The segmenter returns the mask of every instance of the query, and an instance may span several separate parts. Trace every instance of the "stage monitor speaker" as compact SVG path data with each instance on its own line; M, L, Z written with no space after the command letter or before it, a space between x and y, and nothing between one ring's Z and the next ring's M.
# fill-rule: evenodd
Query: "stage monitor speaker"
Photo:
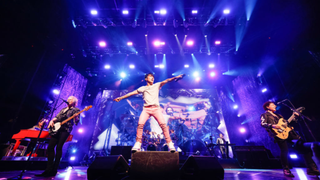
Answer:
M220 180L224 179L224 170L223 168L215 157L209 156L189 156L189 157L186 161L181 168L181 178L184 179L211 179Z
M91 164L87 170L87 174L88 180L92 180L115 179L121 179L128 175L129 167L129 166L125 160L121 155L110 155L112 156L102 157L96 157L92 164Z
M129 160L131 157L131 152L132 146L112 146L111 149L111 155L122 155L127 162L129 162Z
M149 151L145 152L136 152L132 154L130 172L130 177L134 177L136 179L178 179L179 177L179 153L177 152L174 153L162 151L153 151L147 152Z

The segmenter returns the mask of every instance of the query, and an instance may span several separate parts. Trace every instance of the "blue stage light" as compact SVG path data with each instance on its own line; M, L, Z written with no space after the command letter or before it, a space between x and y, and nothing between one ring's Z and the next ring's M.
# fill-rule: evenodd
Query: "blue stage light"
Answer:
M199 77L199 72L197 71L196 70L193 74L194 77Z
M53 93L57 95L61 92L57 89L54 89L53 92Z
M92 15L97 15L98 14L97 10L92 10L90 11Z
M121 72L120 75L121 78L125 78L126 77L126 73L125 72Z
M234 105L233 108L234 109L238 109L238 105Z
M265 89L262 89L262 93L266 92L267 90L267 88L263 88Z
M75 156L71 156L70 159L70 161L73 161L77 158Z
M291 159L297 159L299 157L295 154L291 154L289 155Z

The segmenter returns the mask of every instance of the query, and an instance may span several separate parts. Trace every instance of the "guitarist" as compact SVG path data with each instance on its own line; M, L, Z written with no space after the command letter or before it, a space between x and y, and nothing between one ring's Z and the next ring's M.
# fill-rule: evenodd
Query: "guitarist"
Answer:
M301 138L295 131L291 130L287 139L281 139L274 135L276 135L276 134L273 129L278 129L282 128L278 125L279 120L284 117L283 116L279 114L275 113L277 106L272 102L268 101L263 104L263 108L266 112L262 114L261 115L261 126L265 128L267 131L270 137L274 138L274 142L277 143L281 151L280 158L283 169L284 175L290 177L294 177L289 168L288 157L288 148L287 141L291 142L291 140L297 139L301 140ZM308 168L307 169L307 174L310 175L320 175L319 171L316 166L313 160L312 159L312 152L299 152L304 155L303 156L306 164ZM294 116L299 116L299 114L295 112L294 112L290 118L291 119L296 117Z
M75 124L77 125L79 121L79 116L77 116L77 117L73 119L62 125L55 135L51 135L51 137L47 150L48 160L46 170L41 174L36 175L36 176L47 177L55 176L57 174L57 170L62 156L62 148L65 142L69 136L73 128L74 123ZM75 96L71 96L67 99L68 105L68 106L60 111L55 118L52 119L49 123L48 128L53 127L56 122L61 122L66 119L79 112L81 111L76 107L78 100ZM56 155L54 149L56 146Z

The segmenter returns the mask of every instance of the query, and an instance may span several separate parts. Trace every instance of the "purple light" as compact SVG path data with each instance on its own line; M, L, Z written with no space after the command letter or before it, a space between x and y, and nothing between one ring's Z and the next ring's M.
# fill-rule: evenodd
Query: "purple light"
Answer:
M73 161L77 158L75 156L71 156L70 159L70 161Z
M132 46L134 44L131 42L127 42L128 47L129 46Z
M165 15L167 12L165 9L161 9L160 12L161 15Z
M192 10L192 14L197 14L199 12L196 10Z
M97 15L98 14L97 10L92 10L90 11L92 15Z
M210 75L212 77L216 76L216 73L215 72L211 72Z
M83 129L81 128L79 128L78 131L78 133L83 133Z
M230 12L230 10L228 9L226 9L224 10L223 11L224 14L229 14Z
M298 159L298 156L295 154L291 154L289 155L291 159Z
M187 45L190 46L191 46L195 43L194 42L190 40L191 41L187 41Z
M217 45L220 45L221 43L221 41L215 41L216 46Z
M124 10L123 9L122 14L128 14L129 13L128 10Z
M246 129L245 128L241 128L239 129L240 133L245 133L246 131Z
M267 88L263 88L265 89L262 89L262 93L266 92L267 90Z
M105 65L104 68L106 69L110 69L110 65Z
M54 89L53 92L53 93L57 95L61 92L57 89Z
M100 43L99 41L99 46L102 47L106 47L106 42L102 41Z

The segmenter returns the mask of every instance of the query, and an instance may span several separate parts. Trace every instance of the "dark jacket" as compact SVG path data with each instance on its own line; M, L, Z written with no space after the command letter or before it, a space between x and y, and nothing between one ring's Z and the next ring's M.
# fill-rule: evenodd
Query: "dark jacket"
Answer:
M57 114L56 119L57 117L57 122L61 122L67 119L76 113L80 112L80 109L73 107L72 109L68 109L67 111L64 110L68 107L64 108ZM79 121L75 121L75 118L62 125L61 130L64 131L71 133L72 129L73 129L73 125L75 124L77 125Z

